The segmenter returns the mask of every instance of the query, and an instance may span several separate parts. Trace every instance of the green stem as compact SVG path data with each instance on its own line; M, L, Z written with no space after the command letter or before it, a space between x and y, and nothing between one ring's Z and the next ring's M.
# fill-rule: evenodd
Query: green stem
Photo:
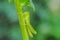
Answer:
M26 28L25 23L25 22L22 12L22 7L20 6L21 2L20 4L19 0L14 0L16 5L16 7L18 14L19 21L22 33L23 39L24 40L29 40Z

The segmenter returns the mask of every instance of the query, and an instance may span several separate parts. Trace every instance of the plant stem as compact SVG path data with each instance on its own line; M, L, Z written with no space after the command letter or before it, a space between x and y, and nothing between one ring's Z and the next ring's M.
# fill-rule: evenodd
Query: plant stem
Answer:
M23 38L23 40L29 40L26 28L25 23L25 22L22 11L22 7L20 6L21 2L20 4L19 0L14 0L16 5L16 9L18 14L18 17L21 29Z

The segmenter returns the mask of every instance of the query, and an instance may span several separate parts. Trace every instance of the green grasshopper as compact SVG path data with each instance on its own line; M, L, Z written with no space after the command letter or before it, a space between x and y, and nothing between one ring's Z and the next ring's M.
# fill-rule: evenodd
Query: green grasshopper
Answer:
M25 11L23 14L22 10L23 6L27 5L26 4L26 2L22 3L21 4L20 0L14 0L15 6L16 4L16 9L18 14L19 24L20 22L20 27L22 32L23 38L23 40L29 40L29 36L33 38L32 32L34 34L38 34L37 33L34 29L30 23L30 18L29 11ZM10 0L9 1L10 3Z

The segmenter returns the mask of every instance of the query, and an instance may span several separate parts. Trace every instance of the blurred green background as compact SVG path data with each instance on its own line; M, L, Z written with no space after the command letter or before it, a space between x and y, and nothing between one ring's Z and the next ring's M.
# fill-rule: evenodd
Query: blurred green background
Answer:
M28 6L25 6L23 9L23 11L28 10L30 11L31 23L31 24L37 32L37 35L34 35L34 37L29 39L32 40L60 40L60 0L30 0L31 5L35 8L35 11L33 11L33 8ZM0 0L0 40L23 40L20 28L19 23L18 17L15 6L14 2L10 2L9 4L8 0Z

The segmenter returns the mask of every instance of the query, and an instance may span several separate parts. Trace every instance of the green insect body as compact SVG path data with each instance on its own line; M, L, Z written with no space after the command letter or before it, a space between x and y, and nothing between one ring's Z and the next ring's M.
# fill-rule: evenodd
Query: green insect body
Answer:
M29 40L29 36L32 37L33 37L32 33L34 34L38 34L37 33L33 28L30 23L30 18L29 11L27 11L23 13L22 10L22 6L19 4L22 4L18 1L20 0L14 0L14 1L16 5L16 9L18 14L19 24L20 22L20 27L22 32L23 40Z
M26 11L23 16L24 16L25 22L28 32L28 33L30 37L33 37L32 32L33 34L37 34L37 33L33 28L30 23L30 16L28 11Z

